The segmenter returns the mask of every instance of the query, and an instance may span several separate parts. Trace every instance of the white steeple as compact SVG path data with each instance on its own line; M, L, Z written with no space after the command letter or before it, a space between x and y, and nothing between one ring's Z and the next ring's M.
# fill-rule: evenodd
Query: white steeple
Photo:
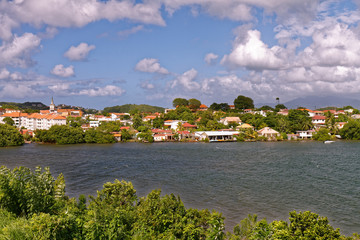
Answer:
M53 97L52 97L49 111L50 113L54 113L55 111L55 107L53 99Z

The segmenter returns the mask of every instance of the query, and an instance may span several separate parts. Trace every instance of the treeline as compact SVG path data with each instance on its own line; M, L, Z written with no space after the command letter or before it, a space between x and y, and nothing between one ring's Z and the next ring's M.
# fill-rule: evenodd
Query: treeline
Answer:
M154 190L144 197L138 197L132 183L116 180L112 183L105 183L102 190L98 191L96 196L86 198L83 194L77 199L68 197L65 193L65 182L64 177L61 173L56 179L52 176L48 168L42 169L38 166L33 173L29 168L21 167L11 170L3 166L0 170L0 239L76 239L80 240L85 239L200 239L263 240L328 239L359 239L358 235L347 237L340 234L339 229L334 229L329 223L326 217L321 217L311 212L290 213L289 222L281 221L274 221L269 223L264 219L258 220L256 215L250 215L234 227L233 233L225 232L224 217L216 211L202 210L186 208L180 198L172 194L162 196L160 190Z
M121 105L110 107L108 107L104 108L103 112L107 112L108 113L112 112L117 113L127 113L135 111L144 112L150 112L154 113L157 112L164 112L164 108L155 106L152 106L144 104L137 105L135 104L124 104L126 105Z
M72 127L68 125L56 125L52 126L49 130L35 130L35 141L38 142L48 143L65 144L91 143L102 143L100 144L109 143L115 143L116 141L112 133L113 132L122 132L123 140L127 140L131 138L131 134L126 130L124 129L120 131L121 125L119 122L106 122L97 128L89 128L84 132L80 126Z

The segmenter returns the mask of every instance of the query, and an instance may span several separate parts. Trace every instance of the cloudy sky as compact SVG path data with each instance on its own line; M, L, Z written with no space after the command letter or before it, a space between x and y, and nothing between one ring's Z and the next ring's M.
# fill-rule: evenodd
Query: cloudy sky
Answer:
M273 103L277 97L283 102L299 97L336 95L360 99L360 0L329 0L325 1L309 0L101 0L0 0L0 101L41 101L48 105L53 95L56 104L62 103L100 109L104 107L132 103L171 107L174 97L196 98L209 105L214 102L232 102L239 95L246 95L258 102Z

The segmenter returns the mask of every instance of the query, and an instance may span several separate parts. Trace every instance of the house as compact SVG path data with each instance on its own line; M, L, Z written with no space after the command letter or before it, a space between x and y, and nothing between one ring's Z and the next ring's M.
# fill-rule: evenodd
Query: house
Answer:
M164 141L169 141L174 140L174 135L171 130L156 129L152 129L153 137L155 142Z
M123 141L122 140L122 136L120 132L111 132L111 133L117 142Z
M229 105L230 110L234 110L235 109L235 105Z
M157 116L153 115L149 115L142 118L142 119L144 122L151 121L157 118Z
M198 128L196 127L198 126L190 124L186 122L182 124L182 127L187 130L194 129Z
M312 118L312 123L315 125L324 125L326 121L326 117L325 116L321 116L317 115L313 117Z
M235 136L239 134L237 131L198 131L200 132L195 132L195 138L199 140L204 140L208 139L210 142L227 141L236 141Z
M290 140L297 140L299 138L299 134L287 134L287 139Z
M289 111L288 109L281 109L277 114L281 115L286 116L288 115Z
M240 118L238 117L226 117L222 119L221 118L220 123L221 123L225 125L234 124L232 123L238 124L242 123L241 122Z
M198 111L204 111L208 110L208 107L206 105L202 104L201 104L198 109Z
M254 129L254 127L247 123L242 123L242 124L236 127L236 129L237 131L249 129Z
M309 129L311 130L296 131L296 133L300 136L297 138L304 139L312 139L312 137L315 132L315 130L313 129Z
M191 139L191 133L188 131L177 131L179 138L179 140L187 139Z
M179 123L181 124L185 123L184 121L180 120L168 120L164 121L164 127L171 128L169 129L177 130L179 127Z
M277 131L269 127L264 127L266 128L263 128L258 131L257 132L259 136L261 136L265 137L269 139L275 139L275 138L280 136L280 133Z

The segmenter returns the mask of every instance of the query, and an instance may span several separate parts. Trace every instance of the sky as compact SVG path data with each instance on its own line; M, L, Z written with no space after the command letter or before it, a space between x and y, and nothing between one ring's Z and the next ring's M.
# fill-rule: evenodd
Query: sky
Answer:
M39 101L49 105L52 96L55 103L99 109L109 106L128 104L146 104L172 108L173 98L195 98L207 105L214 103L232 103L239 94L251 97L257 103L276 103L276 97L285 102L299 97L314 96L338 96L360 99L360 0L323 0L122 0L0 0L0 101L11 101L16 102Z

